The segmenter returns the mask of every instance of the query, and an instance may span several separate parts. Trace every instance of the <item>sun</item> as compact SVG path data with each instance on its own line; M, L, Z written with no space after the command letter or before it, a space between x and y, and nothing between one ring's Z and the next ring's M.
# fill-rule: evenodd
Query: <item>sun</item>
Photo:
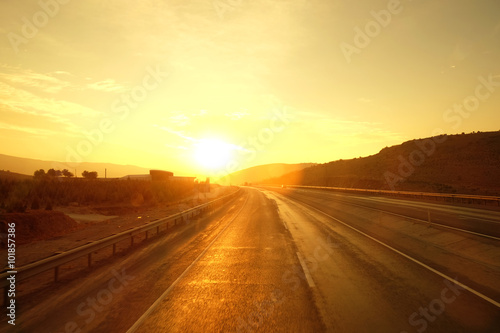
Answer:
M217 139L206 138L198 141L195 145L194 157L199 164L204 168L214 170L219 169L227 164L230 160L233 147L232 145L221 140Z

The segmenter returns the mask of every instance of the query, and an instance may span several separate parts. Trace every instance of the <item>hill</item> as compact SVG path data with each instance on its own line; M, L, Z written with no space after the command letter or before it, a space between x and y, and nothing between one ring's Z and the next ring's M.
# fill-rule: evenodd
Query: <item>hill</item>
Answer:
M14 181L22 180L31 179L34 177L31 175L27 175L13 172L2 170L0 170L0 180L7 180L11 181L16 180Z
M246 183L252 183L259 182L265 179L279 177L283 175L291 172L298 171L316 164L312 163L290 164L278 163L273 164L260 165L235 172L224 178L225 182L227 179L231 184L236 185L243 185Z
M494 132L476 133L442 136L408 141L398 145L384 148L377 154L366 157L347 160L340 160L314 166L278 177L274 177L261 182L269 184L287 184L394 190L493 195L500 195L500 131Z
M17 173L32 176L35 170L42 169L46 171L52 168L57 169L62 169L67 168L70 172L75 173L75 169L68 168L68 166L61 162L40 160L27 158L23 158L0 154L0 169L8 170L12 173ZM100 177L104 177L105 173L105 169L107 169L107 178L114 178L132 174L145 174L149 173L149 169L130 165L123 165L108 163L98 163L84 162L79 164L76 171L78 177L81 177L81 173L85 170L92 171L97 171Z

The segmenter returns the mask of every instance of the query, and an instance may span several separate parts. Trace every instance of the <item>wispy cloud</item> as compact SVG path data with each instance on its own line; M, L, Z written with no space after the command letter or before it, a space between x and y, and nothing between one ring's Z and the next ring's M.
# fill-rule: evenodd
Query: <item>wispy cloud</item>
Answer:
M178 114L170 117L170 122L175 125L178 126L182 127L186 126L190 124L190 118L184 114Z
M83 129L80 124L82 119L91 119L100 116L101 112L92 109L79 104L60 99L49 98L40 96L23 89L15 87L0 81L0 110L4 118L9 120L11 126L7 127L5 123L1 128L6 129L45 136L56 134L72 137L80 135Z
M88 84L87 85L88 88L99 91L110 92L122 91L126 89L123 85L119 84L113 79L107 79L105 80L96 82Z
M17 85L26 88L35 88L46 93L54 94L59 92L63 89L70 86L70 83L50 75L41 73L37 73L31 70L18 68L2 64L0 67L0 80L3 80L11 84Z
M58 134L58 132L50 130L39 128L30 127L24 126L19 126L2 122L0 122L0 129L11 130L32 134L39 136L45 136L54 135Z
M65 100L41 97L25 90L0 82L0 96L2 104L10 106L12 110L16 110L19 112L33 112L42 115L46 114L63 116L72 115L77 115L87 117L93 117L101 115L101 112L95 110L76 103L65 101Z
M172 129L165 126L162 126L155 124L153 126L161 130L169 133L179 137L187 141L193 142L197 140L193 138L186 135L185 134L183 131L179 131L173 130Z
M251 114L245 111L238 111L236 112L231 113L227 113L224 115L228 117L232 120L238 120L250 115Z

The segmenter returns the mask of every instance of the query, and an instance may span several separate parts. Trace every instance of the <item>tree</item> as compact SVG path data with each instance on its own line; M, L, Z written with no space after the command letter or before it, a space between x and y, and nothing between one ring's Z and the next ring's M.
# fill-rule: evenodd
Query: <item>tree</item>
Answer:
M74 176L73 173L72 173L68 170L67 169L63 169L62 171L62 175L65 177L68 177L69 178Z
M45 173L44 169L39 169L34 172L34 178L37 179L44 179L46 177L46 173Z
M55 169L52 168L47 171L47 176L51 178L53 178L57 176L57 173Z
M87 179L96 179L98 175L99 174L95 171L88 172L87 170L86 170L82 172L82 176Z

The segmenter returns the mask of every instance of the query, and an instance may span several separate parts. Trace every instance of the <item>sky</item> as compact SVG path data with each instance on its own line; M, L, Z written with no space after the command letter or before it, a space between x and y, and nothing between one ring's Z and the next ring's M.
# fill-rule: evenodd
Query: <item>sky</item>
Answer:
M64 162L70 169L82 162L106 162L169 170L181 175L218 175L261 164L276 163L326 162L375 154L385 147L442 133L449 134L500 130L500 2L496 0L361 0L357 1L297 0L149 0L130 2L107 0L70 1L66 0L3 0L0 7L0 154Z

